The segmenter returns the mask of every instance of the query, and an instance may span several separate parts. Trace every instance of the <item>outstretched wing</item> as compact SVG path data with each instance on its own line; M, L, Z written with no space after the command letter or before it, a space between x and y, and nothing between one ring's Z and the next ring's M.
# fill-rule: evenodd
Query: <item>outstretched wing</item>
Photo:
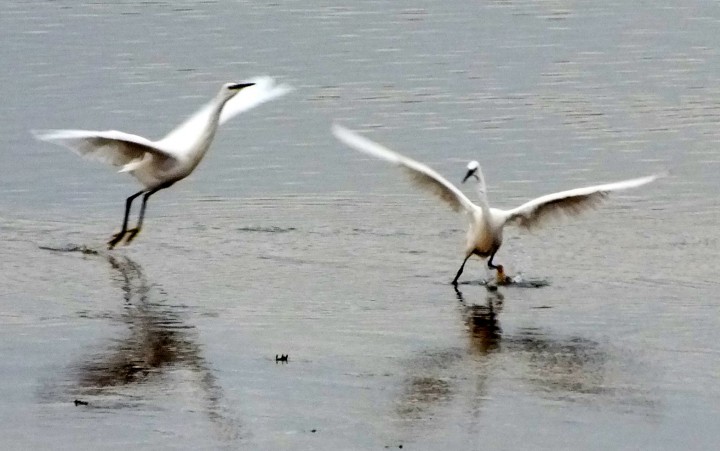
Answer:
M650 176L606 184L574 189L546 195L532 200L514 209L506 211L506 223L514 223L521 227L528 229L542 225L548 220L558 216L567 215L576 215L595 207L599 204L608 196L610 192L642 186L655 180L662 175L652 175Z
M226 103L221 112L219 123L221 125L237 115L253 108L263 103L275 99L293 90L289 85L281 84L276 84L275 80L268 76L264 76L246 80L254 85L243 89Z
M350 147L378 158L385 160L402 168L416 185L437 196L456 211L473 212L475 208L474 204L457 188L434 170L425 165L386 148L339 125L334 124L332 130L335 137Z
M246 80L250 83L256 84L242 89L222 107L218 125L221 125L238 114L249 110L263 103L272 100L289 92L293 89L287 85L277 85L274 79L266 76ZM185 154L188 144L193 142L207 125L217 102L216 98L203 106L165 136L157 144L163 148L169 149L178 154Z
M140 136L117 131L61 130L42 130L33 132L34 136L40 140L56 144L70 149L84 157L97 160L117 166L125 166L132 163L141 161L147 153L163 158L174 158L171 154L158 148L149 140Z

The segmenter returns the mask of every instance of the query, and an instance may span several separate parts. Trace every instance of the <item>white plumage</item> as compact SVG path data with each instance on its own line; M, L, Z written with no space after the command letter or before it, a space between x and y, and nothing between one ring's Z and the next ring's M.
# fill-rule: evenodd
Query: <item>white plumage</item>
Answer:
M141 229L146 203L150 195L173 184L189 175L201 161L211 144L218 126L235 116L256 106L285 94L292 89L286 85L278 85L271 77L259 77L243 83L229 83L224 85L213 99L183 123L157 142L140 136L113 130L107 131L72 130L52 130L32 131L37 139L64 146L87 158L101 161L119 167L119 172L128 172L137 178L145 188L127 199L122 230L108 242L110 249L127 235L126 243L130 242ZM144 197L137 225L132 231L127 229L128 217L133 200L143 193Z
M464 260L453 281L456 284L469 257L473 255L488 259L488 267L498 270L498 279L504 280L503 265L493 265L493 258L502 243L502 234L505 224L514 224L527 229L541 225L548 219L560 215L573 215L598 205L610 192L642 186L657 179L659 174L612 183L573 189L538 197L514 209L504 210L490 207L487 198L485 181L478 161L471 161L468 165L464 181L470 178L475 179L480 205L475 204L455 186L431 168L391 150L335 123L332 129L334 136L350 147L398 166L406 171L416 185L436 195L456 211L466 213L469 220L469 226Z

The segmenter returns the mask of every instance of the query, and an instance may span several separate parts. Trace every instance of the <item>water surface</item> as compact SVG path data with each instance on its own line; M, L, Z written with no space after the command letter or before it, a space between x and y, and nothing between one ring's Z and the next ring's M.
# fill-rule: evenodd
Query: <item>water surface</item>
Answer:
M0 377L0 438L10 449L237 449L474 449L711 449L718 441L720 350L717 291L720 108L718 8L705 2L486 2L470 5L465 2L126 2L117 3L7 2L0 17L2 122L0 225L4 242L0 273ZM648 187L615 195L600 210L528 235L509 228L497 259L513 274L549 283L542 288L503 287L491 292L479 283L489 276L481 262L469 262L458 293L448 284L460 263L465 224L443 205L417 191L393 169L341 146L328 131L334 120L431 165L458 183L470 158L483 163L492 204L508 208L547 192L670 170L672 175ZM138 189L131 178L31 138L30 128L113 128L154 137L162 136L227 82L268 73L297 87L295 92L227 123L196 174L151 199L144 231L131 246L108 252L103 244L120 225L124 199ZM275 363L275 354L289 354L289 363Z

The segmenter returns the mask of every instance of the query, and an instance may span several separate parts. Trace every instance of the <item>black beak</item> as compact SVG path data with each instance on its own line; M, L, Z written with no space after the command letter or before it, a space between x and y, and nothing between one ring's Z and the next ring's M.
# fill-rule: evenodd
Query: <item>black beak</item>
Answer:
M462 181L462 183L465 183L466 180L472 176L475 175L475 171L473 170L469 170L465 176Z
M236 90L240 90L254 85L256 83L238 83L229 86L228 89Z

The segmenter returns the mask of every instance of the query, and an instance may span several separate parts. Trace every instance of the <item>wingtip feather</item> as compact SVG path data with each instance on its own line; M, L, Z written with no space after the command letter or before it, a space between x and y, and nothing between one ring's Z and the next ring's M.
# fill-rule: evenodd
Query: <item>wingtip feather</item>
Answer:
M55 138L61 137L64 130L50 129L33 129L29 131L35 139L42 141L49 141Z
M284 95L294 90L294 89L291 85L283 83L278 83L272 76L260 76L249 79L248 82L256 84L249 89L251 90L262 91L264 95L273 98Z
M248 82L254 83L254 85L244 89L226 103L222 110L219 123L222 124L238 114L242 113L262 104L287 94L295 89L287 84L278 84L275 79L269 76L262 76L249 79ZM174 133L177 129L170 133Z
M389 162L398 166L407 159L399 154L355 132L336 123L332 123L332 134L339 140L348 146L358 151Z

